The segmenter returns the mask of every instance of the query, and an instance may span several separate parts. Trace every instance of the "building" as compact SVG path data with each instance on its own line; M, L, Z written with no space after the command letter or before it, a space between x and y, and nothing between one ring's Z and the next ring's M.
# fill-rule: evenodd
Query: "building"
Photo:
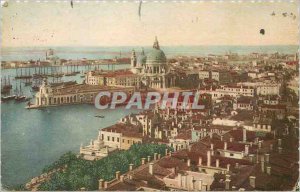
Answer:
M258 81L256 82L245 82L237 83L237 85L248 86L256 89L256 94L259 95L280 95L281 88L281 84L273 81L268 81L260 82L262 81Z
M110 86L88 85L82 84L68 85L62 84L60 85L48 84L47 80L45 79L42 84L39 91L36 94L35 103L34 107L40 107L53 106L62 105L77 104L81 104L85 103L94 104L96 95L101 91L110 91L111 93L120 91L124 91L129 96L133 93L134 89L133 87L114 87ZM108 102L110 98L102 97L100 102Z
M254 108L254 101L252 97L240 97L236 99L235 100L233 104L233 110L253 110Z
M132 52L131 59L131 66L130 70L103 71L95 71L89 72L86 76L86 83L92 85L118 86L126 86L143 87L147 87L157 89L162 89L171 87L175 86L176 77L170 72L166 57L164 52L160 48L158 40L156 38L152 48L146 56L144 49L138 57L134 49Z
M212 95L212 97L214 100L222 97L226 95L236 98L242 96L254 97L255 95L255 89L251 87L247 86L229 85L225 85L227 86L222 85L214 90L211 90L210 92ZM209 93L208 91L207 93Z

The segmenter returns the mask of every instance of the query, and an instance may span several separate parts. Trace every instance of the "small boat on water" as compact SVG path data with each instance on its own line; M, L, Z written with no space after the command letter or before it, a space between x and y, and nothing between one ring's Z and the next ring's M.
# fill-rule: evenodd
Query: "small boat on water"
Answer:
M16 102L23 102L27 101L27 100L26 96L20 95L21 96L16 96L15 99Z
M1 97L1 101L7 101L14 100L16 96L17 95L8 95L10 96L5 96Z
M100 118L104 118L106 116L100 115L95 115L94 117Z
M32 86L32 91L36 91L34 92L39 91L39 86L35 85L36 86Z

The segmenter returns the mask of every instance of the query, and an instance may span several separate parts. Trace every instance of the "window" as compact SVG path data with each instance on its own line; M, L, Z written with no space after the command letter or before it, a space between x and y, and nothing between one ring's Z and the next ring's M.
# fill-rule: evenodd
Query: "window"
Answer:
M230 153L230 156L234 156L234 154Z
M119 142L119 138L117 138L117 142Z
M112 142L114 142L114 137L112 137Z
M130 142L130 140L128 140L128 145Z
M107 136L107 141L110 141L110 136Z
M124 143L125 141L123 138L122 142Z

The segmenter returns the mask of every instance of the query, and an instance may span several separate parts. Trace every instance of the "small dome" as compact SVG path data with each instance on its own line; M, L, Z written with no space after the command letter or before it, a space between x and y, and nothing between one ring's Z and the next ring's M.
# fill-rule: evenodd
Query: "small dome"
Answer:
M147 59L146 62L147 66L149 63L150 65L153 64L165 64L166 62L166 57L163 51L162 50L153 48L147 55Z

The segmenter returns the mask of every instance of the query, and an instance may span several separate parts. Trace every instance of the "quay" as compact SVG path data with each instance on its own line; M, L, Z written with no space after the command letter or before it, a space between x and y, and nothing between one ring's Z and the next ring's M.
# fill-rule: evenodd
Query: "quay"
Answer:
M94 85L80 84L75 84L67 85L69 84L55 85L49 84L45 78L39 90L36 94L35 104L30 104L25 108L29 109L34 109L64 105L83 104L94 104L95 96L101 91L119 92L121 91L126 93L126 94L130 95L134 92L135 88L133 87L129 87L107 86ZM109 98L103 97L103 102L108 102Z

